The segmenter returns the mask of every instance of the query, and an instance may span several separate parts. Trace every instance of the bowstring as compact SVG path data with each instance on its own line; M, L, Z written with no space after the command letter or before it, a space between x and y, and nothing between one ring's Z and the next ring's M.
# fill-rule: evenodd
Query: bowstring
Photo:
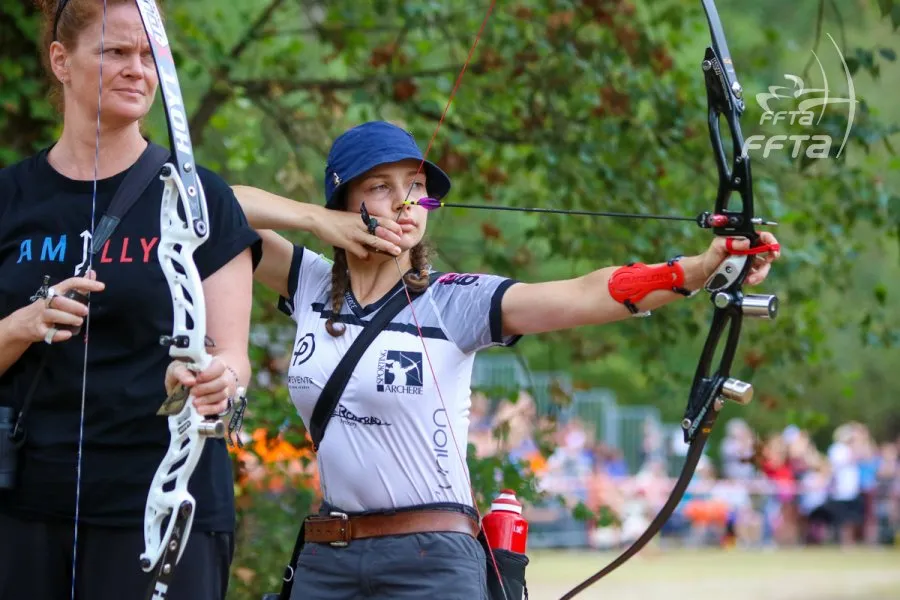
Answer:
M88 293L88 311L84 325L84 354L82 370L82 380L76 467L76 480L72 556L71 587L71 600L76 600L76 584L80 504L83 458L84 427L85 421L87 370L89 342L89 331L91 318L90 301L91 297ZM103 83L103 62L105 54L105 31L107 23L107 1L103 0L100 45L96 130L90 227L90 242L88 248L87 266L83 275L87 276L93 271L93 243L95 231L97 195L99 168L101 132L101 114Z
M482 515L480 511L466 460L460 448L451 416L440 389L435 368L429 354L420 323L418 319L399 259L395 255L394 259L413 319L441 406L448 418L448 426L456 453L466 479L472 501L473 508L477 515L479 531L483 532ZM495 6L496 0L491 0L488 8L447 101L438 123L429 141L413 180L422 172L426 160L465 74ZM505 600L509 598L492 548L488 542L485 544ZM415 184L413 183L406 194L405 203L409 198ZM398 221L404 209L402 204L395 219Z

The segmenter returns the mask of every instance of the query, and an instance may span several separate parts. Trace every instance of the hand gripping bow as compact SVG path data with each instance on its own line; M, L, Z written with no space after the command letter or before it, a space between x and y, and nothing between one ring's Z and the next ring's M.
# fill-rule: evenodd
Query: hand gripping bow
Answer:
M192 255L208 238L207 203L197 172L179 82L165 30L154 0L136 0L155 61L166 114L173 160L164 166L161 177L164 183L161 211L161 231L158 249L158 258L170 289L173 303L174 323L172 335L161 336L160 343L169 347L169 356L186 361L188 368L200 372L213 360L206 350L206 312L201 278ZM155 570L146 598L165 599L175 568L184 551L194 518L195 500L188 490L188 482L202 453L206 437L223 438L226 426L219 419L207 419L197 413L189 390L181 389L165 400L157 414L168 416L170 444L151 483L145 510L144 529L145 550L140 556L141 567L146 573Z
M561 600L570 599L616 569L637 553L654 537L678 504L692 478L710 432L726 399L744 405L750 402L753 393L751 385L730 377L730 370L739 341L743 316L771 319L777 315L778 301L774 295L744 295L742 285L751 268L753 255L777 249L760 243L754 224L761 222L754 215L750 158L744 152L744 142L739 120L745 108L742 88L738 82L714 0L701 0L708 20L712 43L706 50L702 66L707 91L709 132L719 176L719 184L714 211L703 216L701 226L712 228L715 235L745 237L751 241L751 250L728 257L706 283L704 288L710 293L713 309L711 326L699 360L682 423L685 442L690 444L683 468L668 500L643 534L615 560L564 595ZM719 125L720 116L725 119L731 136L733 163L729 166ZM734 211L729 202L735 192L739 197L741 205ZM713 362L727 328L717 368L713 369Z

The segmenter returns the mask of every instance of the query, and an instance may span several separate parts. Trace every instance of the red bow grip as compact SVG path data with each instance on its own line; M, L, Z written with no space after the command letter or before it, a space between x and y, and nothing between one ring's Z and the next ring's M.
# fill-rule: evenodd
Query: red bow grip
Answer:
M735 238L729 237L726 240L726 250L733 255L753 255L770 252L780 251L780 244L776 243L767 244L763 244L744 250L734 250L733 245Z

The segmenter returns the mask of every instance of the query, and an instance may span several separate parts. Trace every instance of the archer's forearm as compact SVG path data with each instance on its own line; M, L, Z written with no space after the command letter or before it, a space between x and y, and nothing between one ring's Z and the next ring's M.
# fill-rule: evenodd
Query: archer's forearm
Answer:
M504 295L502 302L504 335L523 335L563 330L624 320L633 316L624 303L614 298L610 290L610 281L621 267L616 266L603 268L576 278L531 284L516 284L510 287ZM700 289L706 280L702 257L687 257L679 262L685 274L680 286L689 291ZM670 290L653 290L634 304L639 312L655 309L686 296Z
M209 350L211 355L218 359L232 374L237 376L238 381L238 385L248 388L252 373L251 364L246 349L242 351L236 348L211 348Z
M693 292L702 288L708 276L704 271L703 256L689 256L681 259L678 263L683 270L684 276L683 282L680 287L688 291ZM650 291L645 297L634 303L641 312L654 310L674 301L685 298L683 294L667 289ZM613 298L610 291L610 278L620 267L603 268L604 274L595 285L601 287L610 301L623 308L626 316L630 316L630 312L625 308L624 304ZM650 268L661 266L666 263L649 264Z
M314 228L317 219L326 209L321 206L296 201L250 186L237 185L231 187L251 226L257 230L271 229L276 230L291 230L315 233Z
M582 299L575 302L576 306L581 306L583 312L579 319L582 324L602 324L620 320L633 316L625 304L614 298L610 290L610 280L621 267L605 267L581 277L580 290L576 297ZM680 264L684 271L683 288L692 292L701 288L707 277L704 271L702 257L694 256L681 259ZM653 290L634 304L640 312L655 310L674 301L685 298L684 295L667 289ZM659 266L653 263L650 267Z

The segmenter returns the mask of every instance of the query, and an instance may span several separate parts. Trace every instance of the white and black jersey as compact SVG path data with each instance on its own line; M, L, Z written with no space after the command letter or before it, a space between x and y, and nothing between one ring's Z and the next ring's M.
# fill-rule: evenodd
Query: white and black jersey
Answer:
M439 502L472 503L464 461L469 423L471 373L476 351L495 345L512 346L519 336L502 336L500 299L515 280L485 274L442 274L412 306L404 308L373 341L356 366L328 426L317 454L324 499L332 505L353 512L404 507ZM281 306L298 324L288 375L288 387L297 411L307 426L321 390L363 327L394 294L405 294L401 281L377 303L363 307L347 292L337 321L345 326L344 334L335 338L326 331L325 323L331 316L331 263L312 251L295 248L289 286L291 300L282 299Z

